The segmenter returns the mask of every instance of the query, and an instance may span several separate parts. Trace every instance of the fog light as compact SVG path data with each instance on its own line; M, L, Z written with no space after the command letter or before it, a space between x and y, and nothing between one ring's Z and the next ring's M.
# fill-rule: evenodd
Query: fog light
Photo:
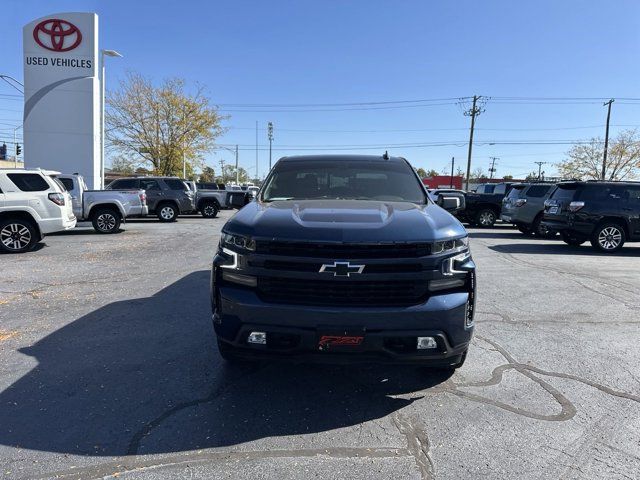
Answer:
M247 341L248 343L255 344L266 345L267 341L267 336L266 332L262 332L254 331L249 334Z
M432 349L437 348L437 343L434 337L417 337L417 349L421 350L422 349Z

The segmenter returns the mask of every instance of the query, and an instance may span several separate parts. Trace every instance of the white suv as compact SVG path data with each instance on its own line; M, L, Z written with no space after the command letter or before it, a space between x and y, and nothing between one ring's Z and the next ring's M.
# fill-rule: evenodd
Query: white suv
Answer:
M73 213L71 200L70 196L63 186L52 176L60 173L38 169L0 169L0 250L13 253L21 253L29 250L47 234L55 232L74 228L76 224L76 218Z

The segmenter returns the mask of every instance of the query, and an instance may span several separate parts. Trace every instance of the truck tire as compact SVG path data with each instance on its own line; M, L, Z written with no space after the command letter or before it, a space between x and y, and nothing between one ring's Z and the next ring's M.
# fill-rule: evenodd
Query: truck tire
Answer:
M217 217L220 208L217 202L213 201L206 201L201 204L200 210L202 217L207 218L213 218Z
M91 217L92 224L96 232L104 234L118 233L121 223L120 213L110 208L99 208L92 213L92 219Z
M570 233L566 232L561 232L562 239L567 245L574 246L579 246L586 242L586 238L580 237Z
M176 220L178 215L178 210L174 203L166 202L158 205L156 210L156 214L158 218L161 222L172 222Z
M590 241L591 245L598 251L606 253L612 253L620 250L624 245L626 238L625 230L621 225L615 222L604 222L596 227L593 232Z
M0 222L0 250L9 253L23 253L32 249L39 240L36 228L31 221L19 218L14 219L5 219Z
M526 235L530 235L532 234L532 230L528 227L523 224L519 224L521 225L517 225L516 227L522 234Z
M235 351L235 347L228 343L221 340L218 337L216 337L218 350L220 355L224 361L230 364L238 364L249 363L249 360L239 357Z
M497 216L494 210L486 208L488 209L482 209L479 211L477 213L474 220L476 224L480 227L485 228L489 228L493 227L496 221Z
M447 366L440 367L436 367L435 370L440 371L444 373L451 374L456 370L460 368L464 365L467 356L468 350L465 350L462 354L458 362L454 364Z
M556 236L556 232L551 231L542 224L543 215L539 214L535 219L531 227L531 230L534 235L541 238L552 238Z

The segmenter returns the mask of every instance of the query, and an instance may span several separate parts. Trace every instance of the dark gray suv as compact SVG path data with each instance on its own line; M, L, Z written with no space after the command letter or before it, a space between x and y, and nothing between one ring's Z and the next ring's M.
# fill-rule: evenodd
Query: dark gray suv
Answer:
M511 223L519 229L523 234L533 234L542 237L548 237L554 235L541 223L544 211L544 204L555 184L547 183L522 183L512 185L512 188L507 196L502 200L501 220L507 223Z
M165 222L175 221L179 214L190 213L195 211L194 196L183 181L176 177L137 177L133 178L124 178L115 180L106 187L108 189L144 189L146 192L149 213L156 215L160 221Z

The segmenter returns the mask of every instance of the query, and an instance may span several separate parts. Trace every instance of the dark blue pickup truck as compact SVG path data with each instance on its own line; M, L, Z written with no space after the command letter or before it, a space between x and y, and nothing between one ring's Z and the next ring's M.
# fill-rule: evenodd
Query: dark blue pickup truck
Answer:
M256 199L247 204L225 224L213 265L211 280L211 302L220 355L227 360L274 358L332 362L380 362L424 364L449 369L458 368L464 362L472 335L476 292L475 266L470 253L467 234L460 222L431 200L414 170L404 158L385 156L312 156L286 157L278 161L268 176Z

